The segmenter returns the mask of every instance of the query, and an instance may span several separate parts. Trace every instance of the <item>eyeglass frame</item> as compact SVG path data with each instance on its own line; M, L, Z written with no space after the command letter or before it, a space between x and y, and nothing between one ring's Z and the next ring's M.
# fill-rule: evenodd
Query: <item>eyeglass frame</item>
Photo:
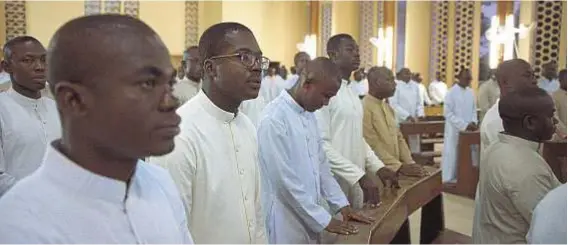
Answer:
M259 60L258 56L252 55L254 56L255 58L253 63L249 65L245 64L243 61L242 56L245 55L251 55L253 54L249 53L237 53L239 52L231 54L226 55L222 55L214 56L210 57L204 61L204 64L208 61L223 58L239 57L239 59L241 63L242 64L249 69L254 67L257 63L260 63L261 69L261 70L265 70L269 68L270 59L264 56L260 56ZM263 67L263 60L265 60L266 67Z

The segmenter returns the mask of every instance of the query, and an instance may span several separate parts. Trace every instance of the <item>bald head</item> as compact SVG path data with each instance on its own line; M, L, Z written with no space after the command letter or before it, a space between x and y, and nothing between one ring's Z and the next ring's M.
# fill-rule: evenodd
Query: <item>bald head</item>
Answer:
M537 87L525 87L514 90L502 96L499 102L499 114L503 121L503 125L506 132L510 133L516 136L524 134L531 134L526 136L537 140L548 140L554 132L554 102L548 93L544 90ZM528 117L532 117L529 121Z
M48 47L47 62L49 64L48 79L54 85L59 81L86 82L94 79L106 73L108 68L130 62L137 57L130 55L152 47L157 47L168 56L169 54L165 46L159 37L148 25L137 19L129 16L107 14L109 15L94 15L81 17L70 21L63 25L54 35Z
M376 81L379 79L383 79L389 76L390 75L392 75L392 71L388 68L384 66L380 67L375 66L373 67L372 67L368 70L367 75L369 81Z
M511 60L505 61L498 66L495 76L498 83L501 91L501 95L504 95L514 90L519 89L526 87L536 87L537 82L534 76L533 71L529 63L524 60L520 59L515 59Z
M341 74L337 65L327 58L323 57L320 57L308 62L303 70L301 70L298 81L294 87L290 91L291 94L298 103L307 111L313 112L328 104L330 99L337 93L341 85Z
M369 69L367 76L369 85L369 94L376 98L381 99L387 98L392 96L395 92L396 84L394 81L394 76L392 72L389 68L383 66L381 67L376 67L376 66Z
M315 59L307 62L305 69L305 71L300 73L300 77L304 76L307 82L315 83L322 82L332 82L337 84L341 84L341 78L339 70L336 64L332 62L329 58L323 57L319 57Z

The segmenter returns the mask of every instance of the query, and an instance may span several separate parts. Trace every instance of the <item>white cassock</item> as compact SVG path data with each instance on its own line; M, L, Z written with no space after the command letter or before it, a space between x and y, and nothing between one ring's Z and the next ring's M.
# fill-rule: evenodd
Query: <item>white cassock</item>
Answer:
M266 232L264 216L261 207L261 178L259 169L258 148L255 127L247 116L241 113L234 114L218 108L201 90L194 98L183 105L176 112L183 118L180 125L181 133L175 139L175 149L171 153L161 157L150 158L150 162L157 163L168 169L178 187L185 205L189 223L189 229L196 243L231 243L235 244L258 243L266 243Z
M264 98L259 94L256 99L247 100L242 102L239 108L239 111L245 114L251 121L255 127L258 127L262 114L262 112L266 106L266 104Z
M556 91L560 88L560 85L558 79L549 80L549 79L542 77L544 78L539 79L538 83L538 87L548 92L548 93L552 93Z
M187 228L187 223L181 198L168 172L161 168L139 161L128 185L125 182L98 175L81 167L54 148L49 146L41 167L31 175L20 181L0 199L0 243L55 244L108 244L112 243L129 244L140 244L157 243L164 244L193 243Z
M296 83L299 77L298 75L294 74L295 75L290 75L286 81L284 89L287 89L285 90L292 88Z
M363 202L363 194L358 182L361 177L367 172L375 173L385 165L375 154L363 137L363 110L361 101L349 86L347 80L342 80L342 84L335 97L330 100L329 105L324 107L316 112L317 121L324 143L323 148L330 163L332 171L352 206L356 208L362 208Z
M314 113L306 111L284 90L266 109L258 131L259 147L259 154L261 165L267 175L274 197L271 210L267 210L267 224L269 235L269 244L299 244L322 243L321 235L333 217L321 203L327 202L333 214L349 204L343 192L331 173L329 163L323 149L323 141L320 135Z
M44 97L37 99L33 99L26 97L11 89L0 94L0 192L0 196L19 180L35 171L40 165L44 156L47 145L54 140L61 137L61 128L60 121L55 102L51 99Z
M363 80L358 82L356 81L352 81L350 84L351 87L355 93L356 94L359 96L365 96L368 92L368 81L367 79L363 79Z
M460 132L464 131L471 122L477 123L477 117L474 94L471 88L463 88L456 83L449 91L445 98L444 111L445 122L444 135L444 147L442 157L442 182L456 182L457 159L459 136Z
M286 85L286 81L281 77L278 75L274 75L276 76L266 76L262 79L261 84L260 94L264 99L266 104L268 104L269 103L279 95L281 91L285 89Z
M178 81L174 86L174 92L173 90L174 96L175 96L179 99L181 104L185 103L197 94L201 89L202 83L200 82L196 82L191 80L186 77L182 78L184 79L178 80Z
M431 100L434 105L438 105L444 103L444 99L448 90L446 83L445 83L441 81L435 80L430 83L429 88L428 88Z
M409 81L408 83L401 81L396 81L396 88L395 93L389 100L390 105L394 109L397 119L399 123L404 121L410 116L415 117L415 118L424 116L424 106L421 102L420 91L419 87L417 83L413 81ZM409 135L409 147L412 153L416 153L420 152L420 135Z
M424 106L424 104L428 105L432 105L433 104L430 98L426 89L425 85L421 83L417 83L418 87L419 87L420 99L421 102Z
M567 220L563 218L567 215L567 187L566 183L549 192L539 203L533 211L532 220L530 224L530 228L526 237L528 244L567 244Z

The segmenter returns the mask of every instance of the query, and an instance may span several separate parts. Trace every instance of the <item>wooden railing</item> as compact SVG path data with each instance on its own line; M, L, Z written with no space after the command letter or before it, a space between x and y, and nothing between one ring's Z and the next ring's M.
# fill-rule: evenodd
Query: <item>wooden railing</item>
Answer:
M344 236L339 236L337 243L346 244L376 244L399 243L410 244L410 231L409 227L408 216L418 209L422 207L421 218L420 243L431 243L439 237L445 231L443 208L441 174L441 170L429 167L426 167L430 174L429 176L421 178L401 176L399 182L401 189L386 189L381 192L381 203L379 207L375 209L367 209L363 211L366 215L376 218L376 221L370 225L363 225L359 223L352 223L359 227L360 232L356 235Z
M457 166L456 173L457 181L456 185L446 188L445 191L454 194L471 198L475 198L476 187L479 179L479 168L480 150L479 146L480 142L480 132L461 132L459 136L457 159ZM477 145L477 152L472 152L472 145ZM477 162L473 163L472 159L477 159ZM477 155L473 157L472 153Z

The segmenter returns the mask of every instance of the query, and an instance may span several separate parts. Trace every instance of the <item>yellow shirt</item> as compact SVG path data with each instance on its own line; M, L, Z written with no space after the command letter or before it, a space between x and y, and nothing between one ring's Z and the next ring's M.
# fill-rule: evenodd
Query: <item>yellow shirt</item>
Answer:
M477 198L481 202L477 204L474 221L473 243L496 244L526 243L526 235L529 229L533 210L542 198L551 190L557 187L560 183L545 160L538 154L539 143L500 133L497 141L491 144L482 155Z
M384 163L388 168L397 172L401 165L414 162L407 144L397 125L394 115L394 110L384 101L376 98L369 94L362 101L364 109L363 126L364 137L369 145L375 153Z

